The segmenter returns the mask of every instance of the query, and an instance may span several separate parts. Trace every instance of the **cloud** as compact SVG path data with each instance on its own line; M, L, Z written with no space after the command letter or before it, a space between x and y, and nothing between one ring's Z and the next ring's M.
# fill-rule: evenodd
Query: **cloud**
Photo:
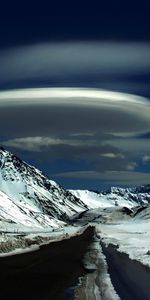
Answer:
M36 136L37 137L32 137L18 138L12 139L2 142L2 145L30 151L41 152L45 149L44 148L53 146L66 145L74 147L88 146L86 147L93 146L97 144L97 141L95 140L85 141L74 139L65 139L48 137Z
M77 132L79 133L74 133L70 134L70 136L75 137L92 137L96 134L93 132L85 132L81 133Z
M104 153L100 154L100 156L108 158L119 158L123 159L126 157L121 153Z
M46 135L52 134L58 136L60 132L64 132L68 134L72 134L90 132L95 133L100 132L111 133L112 135L121 134L131 134L141 133L150 130L150 103L145 98L129 94L106 91L95 89L55 89L34 89L3 92L0 93L0 124L5 127L5 131L10 133L14 132L18 137L24 135L28 136L28 132L35 133L37 130L36 136ZM9 123L5 124L7 119L9 119ZM37 125L33 127L34 123Z
M118 138L106 141L103 142L103 145L108 146L113 146L117 148L121 151L126 151L131 153L136 156L136 154L139 155L139 153L144 154L144 153L149 151L150 147L150 139L145 138L139 139L141 138L123 138L117 139Z
M135 170L136 166L137 168L137 163L135 162L131 162L127 164L126 168L128 171L132 171Z
M150 162L150 155L144 155L142 158L142 160L145 164Z
M59 145L63 142L60 139L56 138L57 139L46 137L27 137L23 138L20 138L12 139L2 142L2 145L16 148L20 149L25 150L36 152L38 152L43 151L43 147L51 146L55 145Z
M132 162L130 158L126 153L118 153L118 149L112 146L105 146L101 145L101 140L97 138L94 139L90 136L84 136L80 135L82 136L78 136L78 140L75 135L74 139L67 136L64 138L47 137L41 136L10 139L2 142L2 145L11 149L13 148L27 151L31 153L38 153L40 158L43 156L43 160L50 160L50 156L54 160L61 160L66 159L70 161L76 161L76 163L83 161L91 167L93 167L98 171L114 170L114 169L119 171L124 170L132 170L136 168L136 163Z
M92 180L98 180L100 181L100 185L104 180L105 183L109 183L114 185L127 186L137 186L150 183L150 177L148 173L139 172L127 171L108 171L103 173L101 172L97 172L93 170L94 171L86 171L70 172L62 173L55 175L56 179L57 177L70 178L75 178L87 180L89 179Z
M46 43L14 48L0 52L0 83L15 81L25 80L51 79L62 79L93 75L103 76L106 75L119 75L145 73L150 70L150 43L135 43L107 42L63 42L59 43Z
M76 103L77 105L100 106L104 106L103 105L107 106L112 104L120 107L120 103L127 109L127 104L134 105L141 105L144 101L145 106L148 102L146 98L137 95L126 93L112 91L90 88L62 88L56 87L58 88L31 88L3 91L0 92L0 99L2 104L4 100L7 105L7 100L15 100L19 99L20 103L24 104L24 100L28 100L28 104L36 104L40 103L40 100L43 99L44 103L55 104L69 104ZM31 98L33 101L31 103ZM86 99L86 103L85 100L83 100Z
M146 133L150 131L150 102L146 99L135 95L92 89L52 88L54 89L32 89L2 92L0 94L0 128L3 128L3 137L1 134L1 144L22 157L26 151L38 161L43 161L47 166L56 163L55 173L59 173L59 168L64 177L69 175L63 173L66 169L70 171L74 169L80 171L80 173L67 173L71 176L75 176L79 175L92 180L100 178L100 180L115 183L119 182L121 184L129 183L130 176L133 176L133 182L147 181L147 177L146 173L137 173L138 161L147 154L150 148L150 140L144 137Z

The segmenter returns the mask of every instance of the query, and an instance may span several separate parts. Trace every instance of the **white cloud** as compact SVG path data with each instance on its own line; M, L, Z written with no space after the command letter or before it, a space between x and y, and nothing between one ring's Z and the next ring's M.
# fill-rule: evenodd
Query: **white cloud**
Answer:
M142 158L143 162L145 163L149 163L150 161L150 155L144 155Z
M20 149L31 151L35 151L38 152L42 151L42 147L57 145L58 145L62 142L61 141L60 139L55 139L47 137L24 137L26 138L21 138L11 139L2 143L5 146L14 147Z
M135 95L117 92L107 91L96 89L68 88L45 88L41 89L29 89L0 92L0 107L17 106L29 107L38 109L41 105L44 107L49 106L52 110L55 106L56 115L60 106L64 108L64 112L60 112L62 116L65 112L66 108L72 109L72 113L78 109L82 112L84 108L87 114L83 120L79 120L80 123L85 120L85 125L87 121L86 129L90 132L96 131L89 125L92 125L93 121L89 124L90 118L93 120L93 114L99 113L99 118L97 128L102 131L107 133L108 132L116 135L117 132L123 135L142 133L150 130L150 102L146 98ZM71 119L69 127L74 121L77 125L77 121L72 118ZM89 113L89 109L91 109L90 116ZM70 118L68 114L68 121ZM97 112L94 110L97 109Z
M84 146L86 145L87 147L92 145L93 146L97 144L97 141L95 140L87 141L83 141L79 139L64 139L48 137L37 136L35 137L28 137L11 139L3 142L2 143L3 146L7 146L16 148L24 150L40 152L43 151L44 148L52 146L66 145L71 146L77 147L80 146Z
M149 103L146 98L137 95L126 93L110 91L106 90L85 88L62 88L56 87L58 88L35 88L21 89L5 91L0 91L0 100L15 99L19 99L21 102L21 99L29 99L29 103L34 98L35 103L39 102L38 99L50 99L46 102L54 103L61 102L65 104L71 104L77 101L83 105L85 101L82 100L86 98L86 105L90 105L89 104L98 106L99 105L103 105L107 107L107 105L114 104L118 105L121 101L122 106L131 105L139 105L143 104L148 105ZM75 98L75 101L72 100ZM95 99L95 103L94 101L93 99ZM91 101L92 98L92 102Z
M93 73L94 74L129 74L143 72L150 69L150 43L143 43L99 42L65 42L60 43L46 43L20 47L7 50L0 52L0 81L3 82L10 80L39 78L52 76L54 78L60 78L60 76L84 75Z
M100 154L100 156L108 158L119 158L123 159L126 157L121 153L104 153Z

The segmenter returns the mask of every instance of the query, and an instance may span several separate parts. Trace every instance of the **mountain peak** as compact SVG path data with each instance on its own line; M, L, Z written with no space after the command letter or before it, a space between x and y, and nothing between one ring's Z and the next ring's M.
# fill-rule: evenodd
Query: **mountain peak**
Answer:
M6 151L1 145L0 148L1 151Z
M66 221L68 217L78 212L82 211L86 209L86 207L81 200L77 198L53 181L52 181L40 171L34 167L29 165L16 156L9 152L2 147L0 150L0 191L6 195L7 197L0 197L0 220L1 218L1 207L5 206L6 202L8 202L18 207L20 212L27 215L27 219L30 218L30 225L33 223L39 225L45 225L47 226L53 223L54 224L62 221ZM14 221L14 216L12 216L9 207L9 218ZM4 201L9 196L9 201ZM55 221L52 222L53 218Z

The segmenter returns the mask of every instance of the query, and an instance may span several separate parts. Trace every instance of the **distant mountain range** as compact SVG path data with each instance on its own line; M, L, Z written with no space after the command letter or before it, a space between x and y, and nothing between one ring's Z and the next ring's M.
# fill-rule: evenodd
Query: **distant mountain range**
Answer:
M150 204L150 185L146 185L146 186L137 187L133 188L126 188L112 187L109 191L105 192L97 192L85 190L70 190L71 193L75 196L79 198L82 202L88 206L88 208L108 207L117 206L124 206L129 208L140 205L141 206L146 205L146 206Z

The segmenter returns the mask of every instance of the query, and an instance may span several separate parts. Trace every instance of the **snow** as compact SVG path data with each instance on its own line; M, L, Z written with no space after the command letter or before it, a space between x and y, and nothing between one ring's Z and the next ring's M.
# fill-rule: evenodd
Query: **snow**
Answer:
M90 246L84 258L84 266L88 268L88 270L92 268L96 270L93 272L87 273L84 279L86 283L85 284L85 289L86 299L89 300L93 299L98 300L118 300L120 299L113 287L108 271L108 267L100 245L99 239L95 238L93 242Z
M71 238L71 237L81 235L87 227L88 226L82 226L84 227L78 226L75 227L71 226L66 226L66 227L54 229L41 229L37 231L37 228L33 228L32 231L26 231L12 232L8 233L2 232L0 235L0 257L7 256L29 252L38 250L39 246L48 244L53 242L60 241ZM28 241L30 242L30 246L28 246Z
M106 244L113 244L118 247L117 250L128 254L130 258L141 262L141 263L150 267L150 207L142 207L142 210L136 208L136 207L129 211L121 207L117 207L113 207L101 208L92 209L84 213L81 218L76 219L76 224L80 225L89 224L95 226L97 234L102 241Z
M142 204L147 204L150 200L150 194L140 193L139 193L137 197L137 194L134 194L127 190L123 189L115 188L111 188L111 192L105 193L98 193L86 190L70 190L71 193L75 196L81 199L82 202L90 208L106 207L123 206L130 208L134 207L138 205L140 200L141 205ZM149 200L146 200L146 196L149 199Z
M84 210L85 206L80 199L76 198L53 181L49 180L49 178L42 174L42 172L24 162L9 152L1 148L0 151L0 215L0 221L5 223L1 228L5 227L8 228L10 221L13 228L13 223L31 227L36 227L41 228L50 226L54 228L64 226L66 219L76 213Z
M128 254L131 259L134 259L139 261L145 265L148 265L150 268L150 219L149 221L143 220L130 220L126 221L120 221L119 223L109 225L107 224L100 224L96 226L97 228L97 232L101 237L103 241L107 244L113 244L118 246L118 251L123 252Z
M103 202L103 199L100 199L100 198L96 193L88 191L89 190L70 190L71 193L75 196L83 201L88 207L89 208L96 208L101 206L102 208L106 203ZM108 205L109 206L110 206L109 202Z
M0 236L1 252L0 256L12 255L24 252L39 250L39 245L70 238L72 236L80 234L85 230L85 224L90 224L96 227L96 235L106 244L113 244L118 247L118 251L127 253L131 259L135 259L150 267L150 186L137 188L128 189L112 187L109 192L101 193L85 190L74 190L66 191L59 185L41 173L42 172L22 161L4 149L0 149ZM86 290L88 295L95 295L95 299L101 299L114 300L119 299L114 290L108 273L107 266L99 241L95 239L91 246L91 251L96 254L94 262L92 256L87 258L88 268L96 268L96 272L87 274ZM67 226L67 219L72 220L76 226ZM28 247L27 240L31 240L31 245Z

